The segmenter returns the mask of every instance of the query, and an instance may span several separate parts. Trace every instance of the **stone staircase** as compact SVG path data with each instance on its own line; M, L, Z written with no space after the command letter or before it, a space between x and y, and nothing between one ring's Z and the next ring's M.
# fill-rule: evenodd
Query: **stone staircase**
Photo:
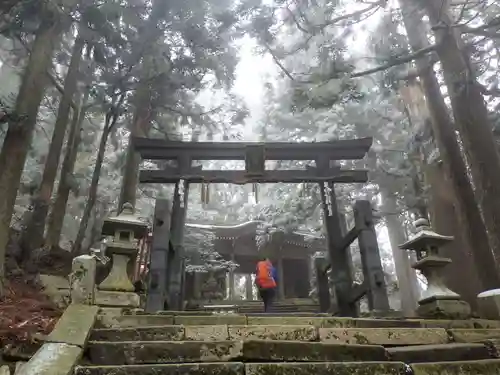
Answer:
M203 312L185 312L148 315L136 311L128 315L106 313L99 315L84 356L74 373L78 375L314 375L478 375L500 375L500 321L474 320L408 320L336 318L322 314L302 313L298 316L269 314L236 314L216 315Z

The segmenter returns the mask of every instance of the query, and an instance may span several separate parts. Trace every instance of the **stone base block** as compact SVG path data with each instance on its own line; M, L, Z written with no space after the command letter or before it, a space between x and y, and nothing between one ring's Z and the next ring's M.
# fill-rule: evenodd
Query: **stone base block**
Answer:
M471 317L471 309L469 304L464 301L460 300L441 300L435 299L420 305L417 309L418 316L426 318L443 319L466 319Z
M138 294L131 292L104 291L103 291L97 290L95 294L95 303L100 306L113 307L128 307L132 308L139 307L140 303L140 298Z
M477 298L478 304L478 312L480 317L487 319L500 320L500 289L495 289L480 293Z

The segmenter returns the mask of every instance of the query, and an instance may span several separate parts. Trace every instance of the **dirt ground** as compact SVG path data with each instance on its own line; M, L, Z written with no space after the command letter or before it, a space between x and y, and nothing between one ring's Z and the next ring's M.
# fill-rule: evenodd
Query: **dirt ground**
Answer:
M37 274L43 273L61 276L67 276L71 269L71 253L62 249L55 249L51 251L43 250L34 252L32 260L26 264L21 266L16 262L13 251L8 252L6 262L6 295L0 299L0 362L21 360L25 357L29 358L30 353L42 344L40 338L49 333L63 312L43 294L39 285L35 282ZM12 243L9 251L13 248Z

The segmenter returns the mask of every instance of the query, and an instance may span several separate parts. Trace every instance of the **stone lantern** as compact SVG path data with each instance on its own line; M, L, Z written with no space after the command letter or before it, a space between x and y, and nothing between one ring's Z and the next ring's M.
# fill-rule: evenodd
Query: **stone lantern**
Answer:
M108 237L106 244L106 256L112 259L112 267L110 273L101 283L98 287L98 292L96 295L96 303L100 305L113 306L124 306L137 307L139 304L139 296L134 293L135 289L128 272L129 261L137 259L138 249L138 239L142 238L147 235L148 229L147 223L139 220L134 214L133 206L129 203L125 203L123 207L122 211L118 216L105 219L102 230L102 234Z
M440 318L463 319L471 316L471 309L468 303L462 300L460 296L448 288L444 282L443 268L451 263L451 259L440 256L439 249L446 244L454 240L454 237L440 235L431 230L429 223L427 219L422 218L417 220L414 224L417 230L416 235L404 244L399 247L404 250L415 250L417 257L417 262L411 266L420 271L426 278L428 283L427 288L422 294L421 298L418 302L419 306L417 312L419 316L427 318Z

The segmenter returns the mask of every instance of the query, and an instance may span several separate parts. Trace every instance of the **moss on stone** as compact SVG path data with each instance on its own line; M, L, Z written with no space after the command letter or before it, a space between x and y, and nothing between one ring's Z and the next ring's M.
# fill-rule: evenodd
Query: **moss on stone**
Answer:
M402 363L387 362L383 363L379 362L353 363L346 362L342 363L258 363L246 364L245 375L337 375L404 375L406 366Z
M348 318L319 317L306 317L284 316L247 316L248 325L309 325L317 327L355 327L354 319Z
M120 366L98 366L78 367L75 371L75 375L244 375L244 363L232 362L230 363L206 363L174 364L146 365Z
M453 329L448 331L452 338L454 342L459 342L466 343L481 342L485 340L489 340L500 339L500 329Z
M391 359L395 361L401 361L407 363L434 362L453 361L459 361L480 360L490 358L490 351L484 344L471 344L451 343L453 344L435 345L421 345L391 348L387 349L388 352Z
M65 343L82 347L84 347L96 320L97 313L99 308L96 306L72 304L65 311L48 337L47 341L52 342Z
M191 325L195 326L210 325L243 325L247 324L247 320L246 316L242 315L213 315L209 316L175 316L175 324L188 326Z
M491 329L500 328L500 321L498 320L477 319L473 319L472 321L474 328Z
M90 340L97 341L152 341L156 340L163 341L180 341L184 339L185 335L184 336L185 331L183 326L166 325L168 326L159 326L128 328L95 329L91 334Z
M341 342L351 344L368 344L389 346L402 345L442 344L447 343L448 339L447 332L443 329L411 328L321 328L319 330L320 341L325 342Z
M45 343L42 347L32 358L29 362L24 365L20 371L20 374L27 375L72 375L74 368L80 359L83 352L83 349L75 345L70 345L63 343Z
M326 344L315 342L287 341L278 341L252 340L243 342L242 356L245 360L258 361L307 361L311 362L332 361L379 361L386 360L387 356L383 347L371 345Z
M204 326L185 326L185 335L184 339L194 341L224 341L229 340L229 334L227 325L208 325Z
M415 364L411 365L414 375L493 375L500 375L500 360L496 359L489 359L491 360L473 361L441 362L442 363L429 363Z
M354 323L355 323L355 327L360 328L417 328L422 327L418 321L398 319L378 319L360 318L357 319L353 319Z
M241 357L241 342L224 341L214 342L180 341L178 342L170 341L152 341L148 342L89 342L89 352L92 363L99 365L125 365L148 364L195 362L222 362Z
M461 329L472 328L481 328L475 326L474 320L460 320L438 319L418 319L414 320L407 320L409 321L418 322L422 328L435 328L454 329L458 329L463 328Z
M107 328L130 328L137 327L170 325L174 324L174 320L173 316L163 315L127 315L119 316L100 315L98 318L99 326Z
M229 326L229 337L231 340L254 339L281 340L310 341L318 341L318 331L316 327L307 325L297 326L275 325L254 325L252 326Z

